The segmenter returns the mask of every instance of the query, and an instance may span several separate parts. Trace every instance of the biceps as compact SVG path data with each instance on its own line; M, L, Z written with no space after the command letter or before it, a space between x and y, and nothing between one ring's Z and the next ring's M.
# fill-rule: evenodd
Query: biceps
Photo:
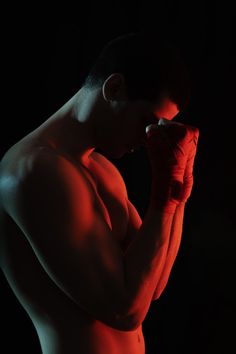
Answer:
M129 228L138 231L142 224L142 220L137 210L133 204L132 204L130 200L127 200L128 205L129 219Z
M135 237L142 224L142 220L137 210L130 200L127 199L128 212L129 216L128 222L126 235L122 245L123 250L125 251L133 240L134 240Z

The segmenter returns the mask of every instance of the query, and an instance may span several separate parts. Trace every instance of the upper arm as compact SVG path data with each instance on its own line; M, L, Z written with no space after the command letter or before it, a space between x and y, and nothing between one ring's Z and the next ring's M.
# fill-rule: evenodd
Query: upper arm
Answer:
M122 176L116 166L113 164L106 158L101 154L93 151L93 156L95 160L105 168L111 177L111 179L116 181L115 185L119 187L119 191L123 194L126 201L128 214L128 218L127 231L124 239L122 243L122 249L125 251L134 238L136 234L140 228L142 224L142 220L137 210L130 200L129 200L127 191L125 183Z
M28 165L24 167L23 177L11 186L5 189L4 199L5 209L21 229L31 245L39 261L52 280L75 302L96 318L114 326L115 316L123 306L123 300L125 303L125 293L122 251L112 236L111 231L107 225L94 209L93 196L91 187L80 171L64 158L56 155L42 154L31 161L30 169Z
M136 234L140 228L142 224L142 220L137 210L130 200L129 200L127 191L125 183L122 176L116 166L113 164L106 158L101 154L93 151L93 156L96 161L105 168L108 173L111 177L111 179L116 181L115 185L119 188L119 192L123 194L125 199L128 213L128 218L127 231L124 239L122 243L122 249L125 251L134 238Z
M128 216L129 216L128 220L126 236L125 237L122 244L122 248L124 251L125 252L128 248L130 244L134 239L136 235L142 224L142 220L137 210L130 200L127 197L127 202Z

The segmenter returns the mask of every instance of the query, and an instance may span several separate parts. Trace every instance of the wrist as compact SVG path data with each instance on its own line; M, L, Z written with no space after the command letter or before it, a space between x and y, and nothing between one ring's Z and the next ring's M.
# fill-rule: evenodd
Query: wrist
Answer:
M178 205L182 200L182 188L183 184L182 183L178 181L172 180L169 181L165 179L165 183L160 183L160 179L159 181L152 182L151 194L150 199L150 206L162 212L173 214L175 213L175 210Z
M150 209L154 211L160 213L158 214L163 214L174 215L177 207L178 207L179 204L172 202L171 202L164 204L159 203L153 200L150 200L149 206L149 210Z

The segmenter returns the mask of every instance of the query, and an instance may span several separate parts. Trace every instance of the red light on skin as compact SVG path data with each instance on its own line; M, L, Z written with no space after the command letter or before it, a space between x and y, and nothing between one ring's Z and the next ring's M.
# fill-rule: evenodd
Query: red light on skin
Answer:
M155 112L156 117L160 119L160 118L164 118L168 120L172 120L179 112L179 110L176 103L167 98L164 98L161 103L159 107L155 109L154 114Z
M165 121L165 120L170 121L179 113L179 108L178 110L177 104L172 101L167 97L163 97L160 104L153 110L153 112L158 121L155 123L150 124L147 126L146 127L146 133L147 135L149 131L158 126L156 125L161 125L166 124Z

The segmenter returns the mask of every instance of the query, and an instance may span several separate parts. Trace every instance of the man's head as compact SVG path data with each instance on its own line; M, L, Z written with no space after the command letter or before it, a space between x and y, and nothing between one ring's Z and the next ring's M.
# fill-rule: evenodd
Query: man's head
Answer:
M152 123L156 123L158 118L173 119L177 113L185 108L189 98L189 82L188 75L179 51L175 47L158 36L137 33L121 36L108 43L102 51L83 84L83 88L99 92L101 97L100 104L101 109L99 113L101 120L97 126L96 135L103 151L111 151L113 156L121 156L126 152L141 145L145 137L145 127Z
M188 74L179 50L172 44L166 41L161 35L144 33L131 33L116 38L111 41L105 46L88 75L84 83L85 87L92 88L102 86L109 76L115 73L120 74L123 78L127 96L129 100L145 100L155 104L159 103L162 99L167 97L177 105L178 109L182 111L186 106L188 102L190 94L190 86Z

